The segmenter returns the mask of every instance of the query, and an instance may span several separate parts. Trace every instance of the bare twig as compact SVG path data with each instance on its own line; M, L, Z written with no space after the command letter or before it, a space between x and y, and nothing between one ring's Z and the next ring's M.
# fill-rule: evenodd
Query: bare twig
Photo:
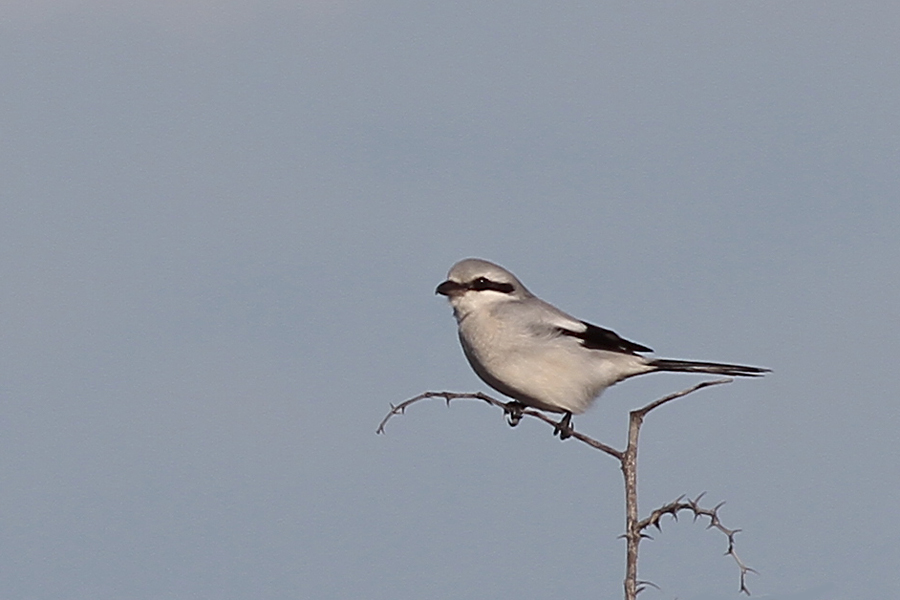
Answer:
M620 462L625 484L626 516L626 573L624 584L626 600L635 600L637 596L646 586L637 580L639 544L645 536L643 531L647 526L641 527L638 518L637 483L637 455L640 429L647 414L653 410L669 402L681 398L701 389L715 385L730 383L732 379L725 378L716 380L704 381L684 390L666 396L630 412L628 439L627 447ZM746 591L744 583L745 572L742 565L741 576L741 590Z
M707 387L729 383L733 382L733 378L720 378L722 379L704 381L682 391L676 392L656 400L641 408L632 412L637 413L644 416L654 409L674 400L688 395L694 392Z
M746 585L746 574L757 572L742 561L735 550L735 536L741 529L728 529L721 522L719 516L719 509L724 505L724 501L711 508L702 508L699 503L705 494L704 492L692 500L682 496L671 502L656 509L646 518L638 522L636 526L637 530L642 533L642 537L650 537L642 532L651 526L661 531L660 521L663 516L670 514L675 521L679 512L687 510L692 512L696 521L700 516L709 518L708 528L715 528L725 535L728 541L728 547L724 555L731 555L740 569L740 591L749 596L750 592Z
M477 399L499 407L504 408L505 404L485 394L479 392L469 393L443 392L426 392L402 402L397 405L391 404L391 409L380 423L376 431L377 435L385 433L385 427L387 423L393 416L397 415L404 414L407 407L421 400L436 398L444 398L448 406L453 399Z
M741 530L724 528L719 519L718 511L722 504L709 508L703 508L699 504L703 494L692 500L684 500L684 496L655 510L646 519L638 520L637 485L637 454L640 429L647 414L663 405L704 388L732 382L731 377L697 383L691 387L656 400L630 413L627 448L621 451L574 430L569 422L570 414L558 421L538 410L526 407L517 402L503 402L483 393L426 392L391 407L375 432L383 434L388 421L396 415L403 414L410 405L425 399L443 398L449 406L451 399L471 399L480 400L503 410L510 425L515 426L523 416L534 417L552 426L561 439L572 437L617 459L620 463L625 483L626 509L626 561L625 600L635 600L638 594L649 586L657 587L650 582L637 580L638 551L641 540L650 537L645 530L652 526L659 529L660 517L669 514L675 519L680 511L687 510L693 512L695 520L703 515L710 520L708 528L716 528L728 538L727 555L731 555L740 569L740 591L749 595L746 585L746 574L757 572L746 565L738 556L735 550L735 534Z
M473 399L480 400L504 410L507 415L523 415L536 418L558 429L559 422L553 419L542 412L534 409L524 408L514 402L505 403L480 392L467 393L447 392L426 392L395 405L391 404L391 409L378 426L376 433L383 434L387 423L393 416L403 414L407 407L422 400L437 398L443 398L449 406L450 400L461 399ZM622 452L591 437L576 431L570 425L566 432L572 437L596 449L606 453L621 461L623 456ZM511 417L510 424L514 425L516 421Z

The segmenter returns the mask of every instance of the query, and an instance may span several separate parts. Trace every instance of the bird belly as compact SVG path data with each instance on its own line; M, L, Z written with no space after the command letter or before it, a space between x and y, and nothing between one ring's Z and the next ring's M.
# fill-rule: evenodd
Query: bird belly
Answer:
M502 352L478 353L464 342L463 347L470 364L478 375L489 385L498 391L529 406L552 412L570 412L574 414L583 413L604 389L618 380L613 373L606 373L590 360L590 354L574 352L564 347L543 348L540 352L526 351L519 348L509 348Z

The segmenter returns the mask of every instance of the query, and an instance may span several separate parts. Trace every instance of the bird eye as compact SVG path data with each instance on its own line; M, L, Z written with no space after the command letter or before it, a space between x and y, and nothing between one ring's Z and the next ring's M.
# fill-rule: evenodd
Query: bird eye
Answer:
M489 290L509 294L513 293L514 289L514 285L510 283L500 283L489 279L486 277L482 276L472 280L467 286L469 290L478 291L484 291Z

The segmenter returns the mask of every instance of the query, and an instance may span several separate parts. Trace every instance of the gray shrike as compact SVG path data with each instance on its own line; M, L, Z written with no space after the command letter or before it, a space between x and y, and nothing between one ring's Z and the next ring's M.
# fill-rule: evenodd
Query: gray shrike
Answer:
M638 375L655 372L681 372L753 377L764 375L769 369L749 366L680 360L646 358L638 353L653 352L650 348L622 338L614 332L577 319L535 296L511 273L498 265L481 259L469 258L456 263L450 270L447 279L436 288L436 293L447 296L457 322L459 338L466 357L477 375L491 387L525 406L565 414L557 429L566 438L571 414L582 414L605 389L620 381ZM512 425L519 421L513 408L510 412Z

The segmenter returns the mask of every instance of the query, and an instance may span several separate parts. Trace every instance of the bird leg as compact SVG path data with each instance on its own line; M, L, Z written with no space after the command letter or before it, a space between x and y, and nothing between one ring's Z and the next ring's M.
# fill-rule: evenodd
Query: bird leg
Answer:
M525 405L517 401L513 400L503 405L504 411L506 413L508 422L511 427L518 425L522 418Z
M564 416L554 427L554 435L559 435L561 441L571 437L574 430L571 426L572 412L566 412Z

